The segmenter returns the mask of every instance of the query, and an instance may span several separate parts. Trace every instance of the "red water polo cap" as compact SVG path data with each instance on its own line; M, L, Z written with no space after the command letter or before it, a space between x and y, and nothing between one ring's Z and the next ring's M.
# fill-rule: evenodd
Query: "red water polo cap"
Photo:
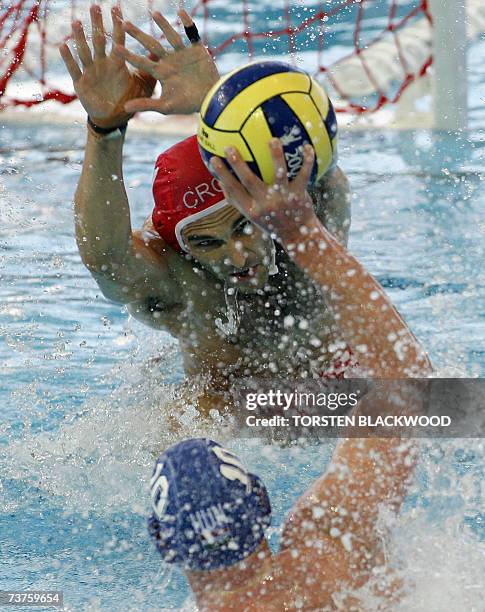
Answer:
M152 215L153 226L166 243L178 252L187 251L182 235L182 231L185 226L227 205L222 188L218 180L209 172L200 155L196 136L194 135L176 144L161 154L156 161L153 185L153 193L155 205Z

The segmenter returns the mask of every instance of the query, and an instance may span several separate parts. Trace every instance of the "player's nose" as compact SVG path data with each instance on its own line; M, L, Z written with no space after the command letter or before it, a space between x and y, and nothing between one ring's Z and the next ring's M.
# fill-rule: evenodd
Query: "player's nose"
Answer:
M242 269L246 266L247 258L247 252L242 246L241 242L235 240L231 240L228 244L227 253L227 263L236 269Z

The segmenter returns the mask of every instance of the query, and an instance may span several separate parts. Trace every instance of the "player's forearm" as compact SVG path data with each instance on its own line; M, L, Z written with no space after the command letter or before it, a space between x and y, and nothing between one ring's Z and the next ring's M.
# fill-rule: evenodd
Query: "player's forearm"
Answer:
M408 439L371 437L366 439L362 438L350 438L339 441L331 461L335 468L333 472L324 476L318 487L320 496L329 501L332 506L348 511L351 517L335 517L334 526L339 522L357 535L359 533L370 543L375 532L380 510L379 504L383 504L394 513L398 513L405 497L416 465L417 449L414 440ZM392 412L384 407L379 416L387 416ZM362 427L356 435L364 435Z
M282 237L283 245L293 260L313 281L321 290L326 304L332 313L345 340L356 350L359 363L377 378L406 377L411 374L423 374L430 370L430 364L413 335L379 284L365 269L323 226L314 216L305 234Z
M377 437L378 431L372 426L358 426L344 431L342 435L357 436L340 439L332 456L332 468L322 475L299 501L297 505L308 505L308 500L319 503L325 500L335 508L340 507L345 508L339 517L327 524L329 529L337 523L346 524L350 528L352 522L369 529L375 529L375 520L379 511L378 504L383 501L391 504L394 511L398 511L406 493L410 478L415 468L416 454L416 445L412 439L400 437L399 425L392 431L396 437ZM428 381L418 379L376 380L368 393L361 398L351 415L356 419L363 416L372 417L371 422L375 422L377 416L384 417L411 417L423 414L429 393ZM327 519L333 515L329 512L319 525L323 528ZM358 516L351 513L357 512Z
M345 561L341 566L351 584L361 586L370 576L374 568L383 565L383 536L379 521L384 506L397 515L407 494L417 460L418 447L412 439L388 438L375 437L376 432L359 427L345 433L360 437L344 438L339 441L332 457L331 466L297 502L287 523L283 540L288 547L303 537L301 532L307 528L323 536L329 544L333 543L335 550ZM427 396L427 381L418 380L400 381L383 380L378 382L370 392L361 399L353 414L357 418L363 415L396 416L409 416L419 414L423 411Z
M123 137L98 139L89 131L82 172L75 196L75 215L76 237L81 256L86 266L92 270L99 270L108 264L121 262L131 246L131 226L129 206L122 175L122 159Z
M311 495L317 500L327 501L333 510L326 515L328 532L335 528L349 533L364 545L365 550L377 553L382 550L377 526L382 504L397 514L407 493L416 464L418 449L413 439L394 437L379 438L371 426L367 429L360 427L346 433L360 436L340 440L332 457L333 468L316 481ZM367 395L361 399L353 414L357 418L364 416L394 417L419 415L423 411L427 395L427 381L417 380L387 380L377 382ZM361 551L356 547L356 558L360 558ZM364 559L360 559L362 570L366 565ZM399 431L397 427L394 434L399 437Z
M417 449L414 440L350 438L339 442L332 458L331 470L319 479L307 493L300 499L288 520L283 539L284 544L290 547L306 536L318 541L318 535L335 547L334 552L346 561L347 576L342 571L342 577L358 588L367 581L375 569L383 566L386 529L380 519L386 511L393 516L397 515L408 492L416 462ZM310 531L305 533L305 524Z

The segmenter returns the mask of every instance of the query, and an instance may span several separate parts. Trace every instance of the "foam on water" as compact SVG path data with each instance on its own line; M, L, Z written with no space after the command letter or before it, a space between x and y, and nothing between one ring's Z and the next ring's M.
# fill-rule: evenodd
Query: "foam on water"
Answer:
M141 363L135 369L131 364L123 365L110 377L109 384L114 380L122 382L104 399L89 400L75 415L65 417L57 430L40 433L27 433L7 446L1 472L8 478L24 480L47 491L52 495L62 497L62 505L73 510L94 510L102 514L129 508L136 509L146 496L146 478L159 451L175 440L190 436L196 423L191 415L197 413L193 407L186 404L176 418L180 428L176 434L169 430L179 385L166 382L166 377L173 369L177 356L177 347L164 347L164 357ZM209 431L201 424L200 432ZM36 402L35 392L30 400ZM29 409L24 405L26 414Z
M334 445L331 441L320 446L281 448L256 441L226 439L221 432L221 422L202 423L192 405L185 404L177 416L180 426L176 434L167 427L179 389L179 383L169 383L177 358L176 345L165 347L163 358L147 361L145 351L155 348L146 343L135 364L124 365L107 375L108 382L122 381L105 399L87 400L75 417L65 420L56 430L37 434L27 433L10 441L1 454L0 471L9 484L0 491L0 509L2 514L29 512L30 491L41 490L44 509L62 509L63 521L74 519L83 526L113 520L121 514L129 517L146 515L148 511L147 485L154 459L161 449L179 439L206 435L223 442L240 455L250 468L261 475L270 492L276 518L269 542L277 543L281 520L298 495L324 470ZM471 612L480 610L485 564L485 551L478 541L485 536L476 518L483 515L483 466L484 448L482 440L421 441L422 452L414 483L400 517L382 515L382 529L390 530L392 535L387 546L387 563L405 583L405 595L395 610L401 612L436 611L466 609ZM379 609L380 604L365 587L359 594L369 611ZM161 593L172 578L172 570L162 570L156 582ZM70 562L83 552L81 547L73 550L62 571L67 572ZM144 595L133 591L129 597L139 597L142 609ZM195 609L190 598L183 604L183 609ZM45 560L39 559L37 569L45 573ZM97 546L108 546L101 535ZM130 545L126 545L126 550L118 553L130 555ZM441 377L451 374L448 370L437 373Z

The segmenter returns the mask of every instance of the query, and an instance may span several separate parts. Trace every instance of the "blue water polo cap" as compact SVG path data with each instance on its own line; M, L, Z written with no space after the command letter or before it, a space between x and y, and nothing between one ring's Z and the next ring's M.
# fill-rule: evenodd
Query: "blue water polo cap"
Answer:
M266 489L258 477L246 471L237 456L210 439L190 439L171 446L157 460L150 483L153 512L148 521L149 532L165 562L181 564L184 568L194 570L208 570L231 566L251 554L263 539L265 530L271 523L271 508Z

